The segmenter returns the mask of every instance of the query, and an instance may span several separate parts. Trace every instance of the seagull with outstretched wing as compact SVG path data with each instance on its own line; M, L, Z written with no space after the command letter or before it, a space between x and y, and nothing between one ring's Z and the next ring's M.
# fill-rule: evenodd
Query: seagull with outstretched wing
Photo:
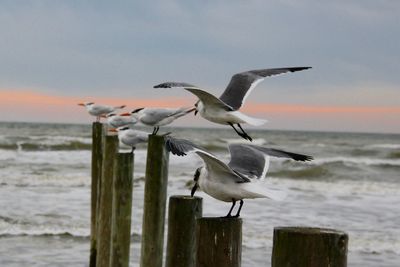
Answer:
M289 67L287 68L278 68L251 70L233 75L230 82L225 90L219 98L203 90L196 86L187 83L175 82L166 82L154 86L154 88L163 88L182 87L193 94L197 96L199 100L196 104L196 110L195 115L198 111L202 117L212 122L220 124L228 124L234 129L237 134L245 139L252 141L252 139L243 129L241 124L246 123L255 126L260 126L266 122L266 120L250 117L239 111L239 110L252 90L262 81L267 77L290 72L295 72L305 70L312 67ZM239 128L238 130L235 125Z
M311 156L304 155L261 146L242 144L229 144L229 150L231 158L229 163L225 163L209 152L189 141L184 139L177 139L169 136L166 141L166 147L173 155L184 156L188 153L196 153L203 161L205 165L197 169L194 176L195 184L191 191L192 198L198 186L207 194L219 200L233 203L226 217L232 217L232 211L237 201L240 201L240 205L236 214L234 217L239 217L243 203L243 199L263 198L278 199L282 199L282 192L265 188L265 185L259 182L265 178L269 165L269 160L270 156L292 159L298 161L309 161L313 159Z

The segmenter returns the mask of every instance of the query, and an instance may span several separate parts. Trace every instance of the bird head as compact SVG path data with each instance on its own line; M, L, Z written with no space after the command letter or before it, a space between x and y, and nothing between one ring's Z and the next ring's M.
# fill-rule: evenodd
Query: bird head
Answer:
M126 126L121 126L123 127L113 128L108 129L109 132L117 132L119 133L130 129L130 128Z
M82 103L78 103L78 105L87 107L95 104L93 103L95 102L84 102Z
M199 187L198 182L200 175L201 169L204 167L199 167L201 168L196 169L196 171L194 175L194 179L193 179L195 183L192 189L191 190L191 197L193 197L198 187Z

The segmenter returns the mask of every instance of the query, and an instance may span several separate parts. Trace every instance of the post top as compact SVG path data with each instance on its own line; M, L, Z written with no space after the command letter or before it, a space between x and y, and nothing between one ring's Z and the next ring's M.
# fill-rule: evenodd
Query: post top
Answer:
M169 199L177 199L192 200L200 200L203 198L196 196L191 197L190 195L174 195L169 197L171 198Z
M231 223L238 222L242 223L242 219L239 217L203 217L196 219L200 221L218 222L228 223L231 222Z
M313 234L329 234L342 235L346 235L348 234L343 231L334 229L327 228L311 227L307 227L294 226L290 227L276 227L274 228L274 232L284 232L302 234L308 234L306 235Z

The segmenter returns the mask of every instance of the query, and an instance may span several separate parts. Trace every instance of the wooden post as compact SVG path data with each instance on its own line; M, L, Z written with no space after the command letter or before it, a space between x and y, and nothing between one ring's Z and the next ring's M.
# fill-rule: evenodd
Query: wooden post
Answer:
M165 136L149 135L148 146L145 181L143 214L142 229L141 256L140 267L162 267L163 251L166 202L168 175L168 166L169 154L166 150L165 145Z
M99 188L101 179L102 161L102 134L103 125L99 122L94 122L92 126L92 149L91 172L91 231L90 254L90 260L89 267L96 267L97 243L97 222L98 224L97 204L99 193Z
M169 200L168 227L167 252L166 261L166 267L195 267L196 237L196 219L202 217L202 198L198 197L182 196L171 196Z
M130 238L131 234L132 195L133 183L133 163L134 153L118 153L116 158L114 175L113 194L113 204L112 227L111 231L112 235L111 258L110 262L112 267L129 267Z
M242 220L239 218L205 218L207 217L197 219L197 230L196 232L197 244L196 267L241 267L242 236Z
M101 181L100 203L99 210L98 236L97 240L98 244L96 266L99 267L108 267L110 263L111 228L112 208L112 191L114 171L114 159L115 159L118 147L118 137L115 135L109 136L105 136Z
M339 267L343 267L347 266L347 251L348 235L345 233L340 231L329 229L298 227L276 227L274 230L273 244L272 261L272 267L318 267L322 266Z

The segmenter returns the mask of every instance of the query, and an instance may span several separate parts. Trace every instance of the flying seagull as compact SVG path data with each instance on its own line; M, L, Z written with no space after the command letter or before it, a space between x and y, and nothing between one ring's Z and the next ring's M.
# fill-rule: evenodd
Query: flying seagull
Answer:
M313 159L311 156L304 155L266 147L247 144L229 144L229 150L231 158L229 163L225 163L209 152L196 145L188 140L169 137L166 141L166 147L173 155L183 156L189 153L196 153L204 161L205 165L197 169L194 176L195 184L191 191L192 198L198 186L207 194L219 200L233 203L226 217L232 217L232 211L237 201L240 201L240 205L236 214L234 217L239 217L243 203L243 199L262 198L278 199L281 198L281 193L270 189L265 188L265 184L261 182L266 176L269 165L269 156L292 159L298 161L309 161Z
M163 126L171 123L178 118L183 116L195 110L195 108L139 108L134 110L129 113L119 114L122 116L132 116L145 125L155 127L152 134L156 134L158 131L160 126Z
M96 120L97 122L100 121L101 116L113 112L118 109L121 109L125 107L125 105L118 106L114 107L112 106L95 104L94 102L83 102L85 103L80 103L77 105L83 106L87 109L88 113L93 116L96 116Z
M155 85L154 88L163 88L182 87L197 96L199 100L196 104L196 110L195 115L198 111L202 117L212 122L220 124L228 124L234 129L237 134L245 139L252 141L252 139L243 129L241 125L243 123L247 123L254 126L259 126L267 122L264 120L250 117L240 112L239 110L252 90L262 81L267 77L280 74L299 71L308 69L312 67L289 67L287 68L279 68L252 70L233 75L230 82L225 90L219 98L218 98L196 86L187 83L177 82L168 82ZM238 128L235 127L235 123Z

